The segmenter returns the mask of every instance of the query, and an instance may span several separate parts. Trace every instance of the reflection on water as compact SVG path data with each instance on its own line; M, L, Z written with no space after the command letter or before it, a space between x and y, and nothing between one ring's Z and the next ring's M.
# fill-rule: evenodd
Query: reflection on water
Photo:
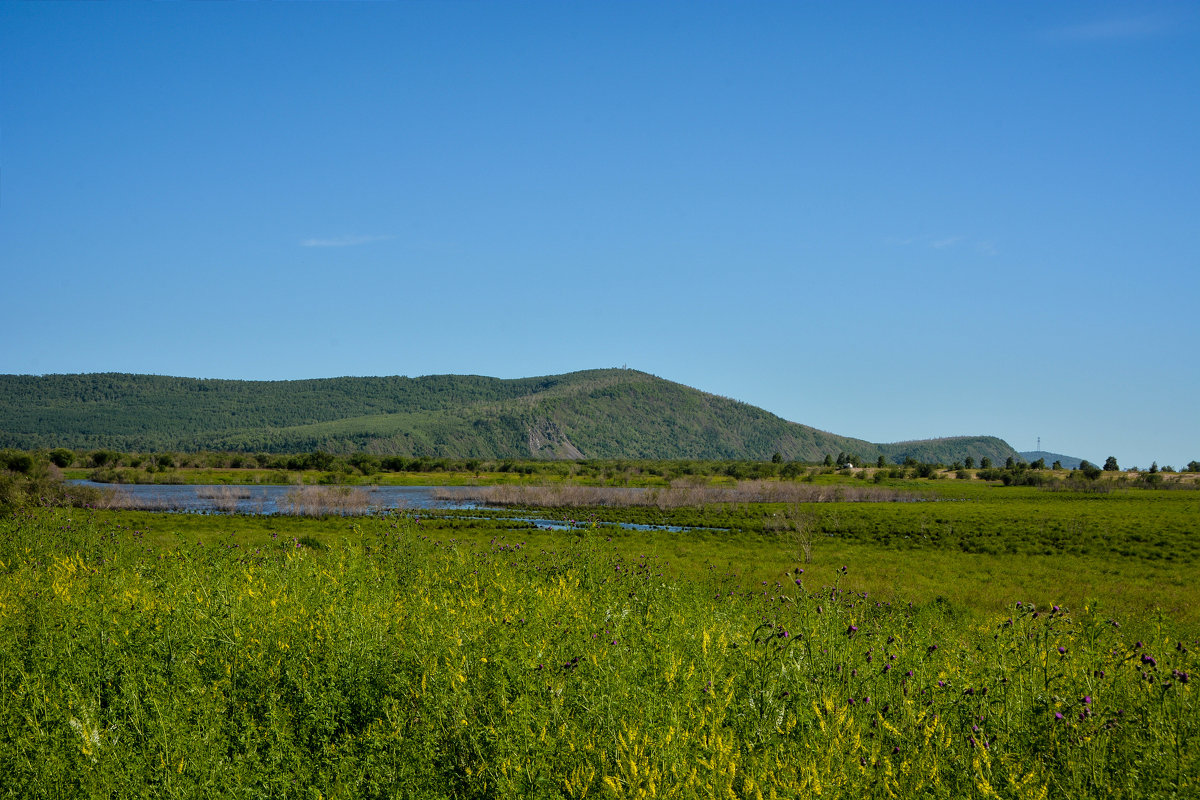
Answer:
M193 513L287 514L320 516L326 514L365 514L379 511L432 509L461 510L488 508L471 501L455 499L456 493L443 486L356 486L202 485L106 484L78 479L70 483L98 488L109 494L108 508ZM570 530L584 527L584 523L574 520L556 520L514 515L490 518L499 521L524 522L545 530ZM690 530L712 530L705 528L611 522L607 524L630 530L651 530L675 532ZM481 519L464 514L466 519Z
M264 485L260 486L126 484L115 485L84 481L72 481L76 484L98 488L116 495L114 506L132 509L202 513L218 512L252 514L303 513L369 513L377 511L414 509L468 509L477 507L472 503L434 499L434 492L446 487L418 486L345 487Z

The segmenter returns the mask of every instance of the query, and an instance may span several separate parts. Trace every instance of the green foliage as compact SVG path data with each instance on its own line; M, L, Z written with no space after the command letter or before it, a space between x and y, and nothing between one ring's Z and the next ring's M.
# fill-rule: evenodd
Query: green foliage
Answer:
M854 570L788 568L765 587L715 567L691 581L675 581L659 558L623 556L595 526L553 547L534 548L499 537L480 545L440 542L408 518L386 517L358 521L350 537L314 548L299 539L267 538L251 548L234 542L178 543L149 553L142 529L109 525L80 512L39 513L0 519L0 688L0 765L22 796L389 797L803 797L835 791L846 797L1191 797L1200 792L1200 720L1195 713L1195 655L1169 618L1139 634L1127 633L1092 604L1068 610L1010 597L1005 612L980 620L938 597L884 603L853 590Z
M120 454L105 450L99 450L90 453L88 459L91 466L98 468L119 463L120 459Z
M797 461L789 461L780 469L780 476L787 479L794 479L804 474L806 470L803 464Z
M47 457L7 450L0 452L0 514L28 506L80 504L95 500L99 492L93 489L63 484L57 467L53 466Z
M30 473L34 465L34 459L32 455L19 451L10 449L0 450L0 469L8 470L14 472L26 474Z
M59 468L66 468L72 465L75 459L75 453L65 448L57 448L48 453L49 460Z
M363 452L383 457L530 458L682 458L769 461L777 452L781 460L815 461L828 452L840 451L874 461L880 454L896 462L908 455L925 462L948 462L965 453L1003 457L1014 451L994 437L964 437L892 444L873 444L786 421L759 408L631 370L595 370L511 381L472 376L349 378L281 382L205 380L122 374L35 376L0 376L0 445L30 449L65 446L94 449L91 467L107 467L106 451L234 451L264 454L324 452L335 456ZM335 467L321 464L311 467L325 471Z
M1107 471L1119 471L1119 468L1117 460L1114 456L1109 456L1106 460L1102 470Z

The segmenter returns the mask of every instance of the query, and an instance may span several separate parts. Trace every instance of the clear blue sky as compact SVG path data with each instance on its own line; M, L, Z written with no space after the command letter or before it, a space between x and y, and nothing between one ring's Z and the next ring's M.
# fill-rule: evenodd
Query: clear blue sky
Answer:
M1123 466L1200 460L1200 6L1190 3L410 2L391 4L228 4L0 3L0 373L116 372L250 379L452 373L516 377L625 365L763 407L787 419L878 442L975 433L1098 461L1115 454Z

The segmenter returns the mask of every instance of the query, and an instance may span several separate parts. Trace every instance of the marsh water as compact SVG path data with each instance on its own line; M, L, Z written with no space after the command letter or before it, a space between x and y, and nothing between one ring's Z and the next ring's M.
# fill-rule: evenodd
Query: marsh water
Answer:
M295 507L294 494L298 487L293 485L177 485L155 484L109 484L77 479L71 483L117 493L122 498L121 508L182 513L290 514ZM382 511L459 510L465 512L462 516L468 518L472 509L489 508L472 502L440 499L448 494L444 486L347 486L330 488L365 495L365 503L352 512L331 511L334 513L373 513ZM544 529L567 530L579 527L581 523L574 520L541 519L514 514L493 519L530 523ZM616 522L610 523L626 529L674 531L697 530L701 528Z
M82 480L71 483L117 492L128 497L130 508L197 513L229 512L247 514L275 514L284 512L289 494L298 488L292 485L173 485L151 484L108 484ZM366 494L368 512L392 510L427 509L473 509L473 504L434 500L434 492L444 487L430 486L354 486L345 489Z

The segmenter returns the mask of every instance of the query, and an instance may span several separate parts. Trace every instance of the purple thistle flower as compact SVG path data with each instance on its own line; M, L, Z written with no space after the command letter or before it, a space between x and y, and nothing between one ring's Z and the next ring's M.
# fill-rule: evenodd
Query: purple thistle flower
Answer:
M1060 721L1064 719L1064 715L1060 712L1055 712L1055 719Z
M1065 655L1067 651L1065 647L1060 645L1057 649L1060 655Z
M1082 702L1085 705L1092 705L1092 698L1089 694L1083 697Z

